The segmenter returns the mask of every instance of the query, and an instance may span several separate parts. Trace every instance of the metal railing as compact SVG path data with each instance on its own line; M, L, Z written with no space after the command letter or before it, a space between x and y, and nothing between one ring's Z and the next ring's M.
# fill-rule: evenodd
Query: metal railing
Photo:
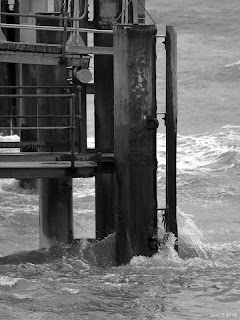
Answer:
M0 23L0 27L8 28L25 29L37 30L56 31L62 31L66 34L67 32L79 30L79 32L94 33L113 34L113 30L104 30L88 28L67 27L65 30L64 27L50 26L42 26L26 24L16 24ZM46 16L45 16L43 17L50 18Z
M20 126L16 127L12 126L4 127L6 126L0 126L0 130L18 130L22 131L23 130L69 130L70 132L69 144L70 150L71 160L71 167L74 168L75 152L75 136L76 124L75 120L76 116L75 112L76 104L76 93L70 93L68 94L0 94L0 98L18 98L16 99L35 98L37 99L42 98L54 98L69 99L69 114L59 115L27 115L29 116L23 115L1 115L0 118L2 119L7 118L5 119L17 118L15 119L27 118L31 117L36 119L41 118L67 118L70 122L68 126L41 126L43 127L35 126ZM17 88L25 88L20 86ZM10 88L16 88L15 86Z
M7 12L0 12L0 28L20 29L41 30L61 32L63 33L62 38L62 57L64 62L66 55L66 51L68 36L68 32L76 32L77 36L79 32L84 33L94 33L113 34L113 30L101 30L89 28L85 28L79 27L79 22L86 19L88 10L88 2L89 1L85 0L85 5L83 14L78 18L75 17L80 14L78 12L74 12L74 17L70 17L64 5L64 7L60 16L34 14L13 13ZM1 16L29 17L32 18L54 20L58 20L62 26L53 26L41 25L25 24L15 23L17 24L1 23ZM73 23L73 26L68 26L69 22Z

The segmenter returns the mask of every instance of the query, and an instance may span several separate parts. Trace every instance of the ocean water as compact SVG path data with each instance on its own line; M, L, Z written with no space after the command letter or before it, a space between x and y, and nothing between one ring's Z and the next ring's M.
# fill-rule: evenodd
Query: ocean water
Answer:
M114 251L115 239L114 234L94 245L84 240L72 247L60 245L47 250L38 250L38 197L36 191L21 190L17 180L0 180L0 319L49 320L109 319L120 320L144 319L155 320L229 318L240 319L240 122L240 47L239 0L224 1L220 0L148 0L147 9L157 24L159 34L165 34L165 25L174 25L178 34L178 87L179 107L178 130L178 201L179 257L173 249L173 237L169 237L167 245L151 258L134 257L127 266L116 267ZM94 179L74 179L74 221L76 237L94 237ZM165 203L165 130L163 121L159 115L160 124L157 139L158 173L158 203L161 208ZM158 37L157 85L158 112L165 112L165 54L162 39ZM93 125L89 121L89 145L93 143ZM159 215L159 237L163 236L162 221ZM0 137L4 141L20 139L16 136Z

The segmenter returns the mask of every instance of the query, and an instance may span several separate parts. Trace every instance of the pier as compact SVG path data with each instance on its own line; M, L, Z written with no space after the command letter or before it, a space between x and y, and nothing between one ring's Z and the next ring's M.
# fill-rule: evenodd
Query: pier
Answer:
M89 18L89 6L87 0L57 0L51 1L18 0L10 10L5 1L1 1L1 15L0 67L12 74L7 83L0 85L0 103L4 111L0 115L0 131L6 133L14 132L20 136L20 142L0 142L0 147L8 151L0 153L0 178L12 178L21 179L23 188L28 182L39 190L39 222L40 248L49 247L59 242L66 243L74 243L73 215L72 179L95 177L96 241L102 240L110 234L116 232L116 256L118 265L126 263L135 255L151 256L158 251L158 211L162 212L166 233L172 232L178 240L176 209L177 205L176 173L177 117L177 37L174 28L170 26L166 27L166 35L159 36L154 21L148 23L144 0L94 0L94 17L92 22ZM156 41L162 41L166 51L166 110L163 123L166 127L166 208L158 208L157 197L157 153L156 144L158 123L157 116L156 87ZM87 95L94 95L95 137L95 149L87 148ZM90 59L94 56L93 75L90 69ZM89 44L89 34L93 35L93 43ZM177 239L175 249L178 250Z

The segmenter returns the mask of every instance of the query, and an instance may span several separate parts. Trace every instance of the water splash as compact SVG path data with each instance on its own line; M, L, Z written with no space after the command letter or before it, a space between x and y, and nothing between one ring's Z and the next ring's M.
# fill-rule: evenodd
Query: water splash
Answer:
M178 208L177 209L178 226L179 240L179 253L180 257L184 258L184 259L192 257L198 257L207 258L209 253L208 252L206 245L202 241L204 236L202 232L195 223L193 219L193 216L190 215L185 213Z

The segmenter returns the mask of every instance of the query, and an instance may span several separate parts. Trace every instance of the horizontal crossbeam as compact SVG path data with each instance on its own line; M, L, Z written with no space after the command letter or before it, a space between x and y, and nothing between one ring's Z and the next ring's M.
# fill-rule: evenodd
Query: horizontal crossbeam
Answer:
M66 146L66 144L69 144L69 140L54 141L49 140L51 141L23 141L19 142L7 141L0 142L0 148L13 148L30 147L59 147Z
M44 44L34 44L15 42L9 42L0 41L0 62L11 63L22 63L26 64L47 65L58 65L63 63L62 50L62 45ZM65 56L65 62L69 65L80 65L85 58L87 57L83 57L78 54L70 53Z
M69 152L20 152L16 153L0 153L0 162L24 162L45 161L58 161L64 158L69 158L72 154ZM106 162L113 162L114 160L114 154L112 153L106 153L88 152L86 153L76 153L75 152L74 157L76 161L100 161L100 159L102 163Z
M10 127L0 127L1 130L64 130L69 129L69 130L71 129L72 130L76 128L72 126L66 126L62 127L58 126L44 127L12 127L8 126Z
M6 163L4 162L0 162L0 178L48 178L75 177L93 177L95 173L98 168L98 164L95 162L75 162L74 168L71 167L71 161L63 161L61 162L10 162Z
M11 63L36 64L34 65L58 65L63 63L62 46L41 44L28 44L18 43L4 42L0 42L0 62ZM66 48L65 63L69 65L80 65L83 59L86 59L80 55L94 54L103 55L113 55L113 48L109 47L100 47L78 46L71 46Z
M70 161L71 153L56 153L24 152L25 153L0 154L0 178L34 178L53 177L57 178L69 176L74 178L79 177L93 177L98 172L112 173L114 170L114 154L86 153L74 154L74 168L72 165L72 161Z
M101 47L95 46L97 47L81 46L72 46L72 45L66 47L66 53L69 54L89 54L106 55L112 55L114 54L114 50L113 47Z
M1 42L0 43L0 50L14 51L21 52L25 52L23 53L30 52L35 54L38 53L46 53L55 55L62 54L62 45L50 44L45 44L37 43L33 44L29 43L13 42L7 41L3 41ZM92 54L113 54L113 47L101 47L95 46L97 47L81 46L70 45L66 47L66 51L67 55ZM87 57L81 57L81 59L87 59Z
M4 51L0 51L0 62L7 63L17 63L17 64L21 63L25 64L42 65L58 65L62 63L62 54L37 53L29 52L23 52L11 51L8 50ZM66 63L70 65L75 65L79 64L79 57L74 57L72 55L64 57L66 58Z
M14 24L0 23L0 27L3 28L25 29L36 30L41 30L54 31L58 32L60 31L64 31L64 27L50 26L33 25L25 24L27 25L21 24ZM78 30L79 32L92 33L109 34L113 34L113 30L104 30L88 28L79 28L69 27L68 26L67 31L74 31ZM42 16L41 16L40 18L46 18Z

